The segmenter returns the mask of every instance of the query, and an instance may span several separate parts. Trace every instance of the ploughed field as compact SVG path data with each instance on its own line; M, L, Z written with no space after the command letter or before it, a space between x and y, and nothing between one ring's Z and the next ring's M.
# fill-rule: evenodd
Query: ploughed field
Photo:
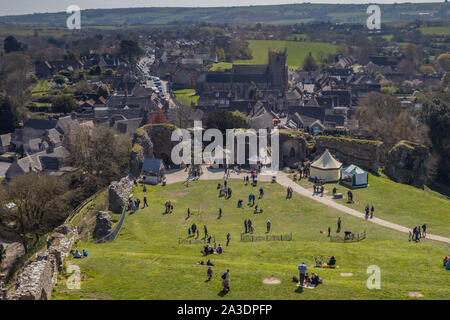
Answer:
M182 182L165 186L148 186L146 195L150 206L127 216L116 242L101 244L78 242L78 250L86 249L89 253L89 258L77 260L70 257L65 263L78 265L81 270L82 280L81 289L69 290L65 284L65 277L61 276L53 294L53 299L448 299L450 295L449 279L450 273L442 267L442 258L450 253L450 245L423 239L420 243L409 242L406 234L384 228L337 211L294 193L293 198L287 200L284 188L277 184L259 183L258 187L245 186L242 180L230 180L228 184L233 190L231 199L218 198L217 181L193 181L187 189ZM179 239L187 239L188 229L194 221L200 230L200 237L203 237L203 224L207 225L209 233L215 236L216 242L224 247L224 253L203 257L201 253L202 244L179 244ZM240 236L244 229L244 219L252 219L256 235L265 235L267 219L272 222L270 235L292 234L292 241L240 242ZM317 272L324 283L313 289L304 289L301 293L292 281L292 277L298 274L297 265L305 261L309 272ZM367 238L359 242L350 243L330 242L325 231L331 226L333 236L336 232L336 221L340 215L343 221L341 235L346 229L355 233L366 231ZM367 289L367 267L377 265L381 271L381 289ZM317 254L336 257L338 267L334 269L315 268L314 258ZM265 189L264 199L255 201L264 213L254 214L254 208L247 205L249 192L257 195L260 185ZM231 291L223 296L221 282L221 273L230 268ZM206 266L197 265L197 261L210 259L214 263L212 280L206 283ZM170 199L174 206L174 213L164 214L164 203ZM142 185L133 190L133 196L143 200ZM228 231L232 235L229 247L225 246ZM244 203L243 209L236 208L238 199L242 199ZM420 292L424 297L411 297L411 292ZM187 219L187 207L191 209L191 217ZM222 218L218 220L219 208L223 210Z

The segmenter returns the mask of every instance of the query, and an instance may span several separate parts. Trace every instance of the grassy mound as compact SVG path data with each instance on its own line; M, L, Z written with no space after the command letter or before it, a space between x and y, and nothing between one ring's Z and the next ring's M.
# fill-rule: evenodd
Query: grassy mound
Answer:
M150 207L127 216L122 231L115 242L103 244L79 243L78 249L87 249L89 257L85 259L66 261L80 266L83 280L80 290L68 290L64 284L65 279L61 278L53 294L53 299L111 298L116 299L418 299L407 295L412 291L419 291L424 295L423 299L448 299L450 292L448 285L448 272L442 268L442 258L449 253L450 245L425 240L420 243L409 243L406 235L338 212L319 203L294 194L294 198L286 201L284 188L277 184L261 183L265 191L264 199L255 202L265 211L260 214L254 214L254 209L247 205L249 192L258 194L258 187L245 186L241 180L232 180L229 184L234 191L230 200L219 198L216 188L218 181L193 181L188 189L180 183L164 186L148 186L146 194ZM200 252L202 245L178 245L179 238L187 238L188 227L195 222L203 235L203 224L207 225L209 233L214 234L217 242L224 246L224 254L203 257ZM272 223L271 234L292 234L294 240L279 242L240 242L240 233L244 230L243 219L251 219L257 235L264 235L268 218ZM297 265L304 261L311 272L317 272L324 282L313 290L298 291L296 286L291 283L292 276L297 275ZM368 238L358 243L331 243L326 233L320 233L330 226L334 235L338 216L343 219L343 230L358 232L366 230ZM369 290L365 284L368 278L367 267L375 264L381 268L381 290ZM339 268L333 269L314 268L314 258L317 254L336 257ZM228 267L231 275L231 291L225 295L221 294L221 275ZM215 265L213 279L206 283L206 266L196 265L197 261L202 260L206 262L210 258ZM170 199L174 205L174 213L164 214L164 203ZM133 189L133 196L143 199L142 186ZM262 282L268 278L280 279L279 285L269 285ZM236 205L239 198L244 201L244 209L238 209ZM231 234L230 247L225 247L227 232ZM223 209L223 217L218 220L218 207ZM188 220L186 212L189 206L192 215ZM353 273L352 277L340 276L344 273Z

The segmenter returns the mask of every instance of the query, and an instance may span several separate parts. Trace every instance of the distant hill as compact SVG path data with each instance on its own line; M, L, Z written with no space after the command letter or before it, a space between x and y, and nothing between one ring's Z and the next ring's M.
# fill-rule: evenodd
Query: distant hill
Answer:
M317 21L324 21L354 23L365 23L368 16L366 12L368 4L314 4L306 3L301 4L258 6L199 8L175 7L132 8L118 9L94 9L82 11L82 24L86 26L100 25L104 26L162 24L169 24L175 21L217 23L259 23L286 24ZM437 3L415 3L385 4L381 5L382 22L402 22L420 19L424 20L447 19L450 15L450 4L443 2ZM67 17L65 12L58 13L47 13L16 16L0 16L0 24L65 26Z

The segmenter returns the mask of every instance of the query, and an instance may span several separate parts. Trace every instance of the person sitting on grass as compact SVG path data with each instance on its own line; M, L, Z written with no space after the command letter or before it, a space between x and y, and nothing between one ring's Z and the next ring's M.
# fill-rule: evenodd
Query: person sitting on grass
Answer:
M78 259L82 258L82 256L78 250L76 250L74 254L74 258Z
M241 199L239 199L237 205L238 208L242 208L243 200Z
M323 282L322 281L317 274L313 272L312 274L311 281L311 285L315 287L316 286Z
M88 253L84 248L83 251L83 257L88 257Z
M443 266L446 267L447 267L447 265L450 261L450 255L445 257L444 256L443 262Z
M218 254L222 254L223 252L223 250L221 244L219 244L217 248L217 252Z
M334 267L336 263L336 260L334 256L332 256L329 261L328 263L328 267Z
M208 266L214 266L214 265L210 260L209 258L206 264Z

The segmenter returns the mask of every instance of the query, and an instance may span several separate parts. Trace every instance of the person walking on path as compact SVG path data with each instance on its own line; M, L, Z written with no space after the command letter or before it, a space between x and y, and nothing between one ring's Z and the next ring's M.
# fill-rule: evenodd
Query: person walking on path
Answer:
M409 232L409 243L412 239L412 233L410 229Z
M370 210L369 205L366 205L365 210L365 219L367 220L369 216L369 212Z
M423 237L426 237L426 230L427 226L426 223L422 225L422 233Z
M370 214L370 219L373 219L374 211L374 207L372 204Z
M307 269L307 267L303 261L298 267L299 273L299 274L300 287L303 287L304 279L305 281L305 276Z
M227 236L227 241L226 246L228 246L231 239L230 233L228 233Z
M266 224L267 228L267 233L269 233L271 228L271 223L269 219Z

